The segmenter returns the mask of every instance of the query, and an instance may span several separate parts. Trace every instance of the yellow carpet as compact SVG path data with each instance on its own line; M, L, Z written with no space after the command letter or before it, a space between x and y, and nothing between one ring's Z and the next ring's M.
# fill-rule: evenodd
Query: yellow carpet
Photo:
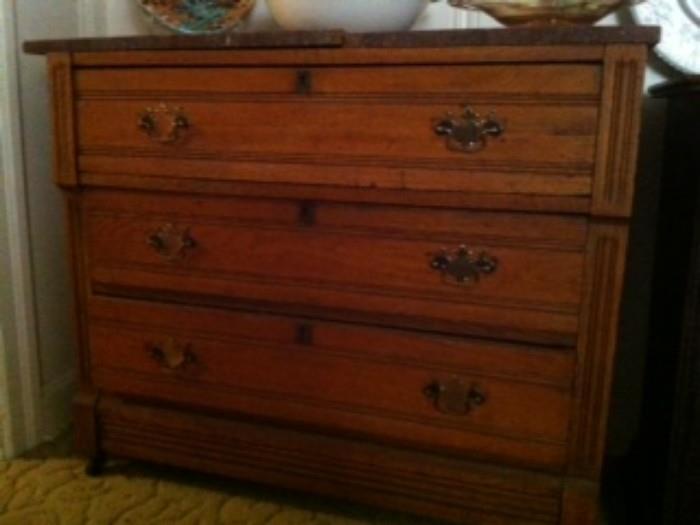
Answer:
M427 520L396 515L350 505L318 500L312 497L291 494L210 476L136 464L118 464L110 468L100 478L90 478L84 475L84 462L70 457L35 457L0 463L0 525L219 525L426 525Z

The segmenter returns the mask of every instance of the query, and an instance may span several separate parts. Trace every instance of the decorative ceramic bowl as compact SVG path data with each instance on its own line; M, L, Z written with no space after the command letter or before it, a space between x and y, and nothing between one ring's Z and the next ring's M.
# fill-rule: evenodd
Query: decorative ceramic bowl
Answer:
M483 11L505 25L546 25L569 24L592 24L619 8L637 3L644 0L449 0L450 5L467 9L474 9Z
M233 29L240 25L254 8L257 0L137 0L145 11L154 17L158 22L172 30L187 34L201 34L225 32Z
M350 32L375 32L407 30L413 25L418 17L432 0L266 0L270 10L278 25L289 30L321 30L340 29Z

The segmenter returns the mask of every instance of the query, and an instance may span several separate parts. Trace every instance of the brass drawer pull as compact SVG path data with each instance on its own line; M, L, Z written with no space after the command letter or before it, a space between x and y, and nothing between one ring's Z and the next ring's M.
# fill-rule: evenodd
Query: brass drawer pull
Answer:
M146 347L148 353L153 360L160 365L163 370L170 371L184 371L197 363L196 355L192 352L190 343L179 343L173 337L169 337L160 343L147 343Z
M483 117L466 105L461 116L456 116L450 112L435 124L434 131L439 136L445 136L448 149L466 153L478 152L486 147L488 137L498 137L506 130L503 122L492 113Z
M444 382L438 380L428 385L423 392L426 398L433 402L435 407L439 412L450 415L466 415L487 402L487 397L481 388L472 383L468 384L456 376Z
M147 244L153 248L156 253L169 262L174 262L186 258L189 252L197 247L197 243L191 236L188 229L180 228L170 223L161 226L156 232L149 235L147 239Z
M161 144L172 144L181 140L184 136L185 131L191 127L191 123L181 107L170 107L163 103L155 107L146 108L139 116L138 123L138 127L150 138L154 141Z
M460 284L473 284L478 282L482 275L488 275L494 273L498 268L498 260L484 252L476 252L467 248L466 246L460 246L459 248L451 252L446 249L442 249L438 254L434 254L430 264L431 268L440 272L444 278L450 278Z

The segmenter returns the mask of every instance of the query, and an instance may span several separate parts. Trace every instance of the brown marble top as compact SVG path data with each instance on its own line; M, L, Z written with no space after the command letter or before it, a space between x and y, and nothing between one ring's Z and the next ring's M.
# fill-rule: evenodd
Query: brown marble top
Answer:
M213 50L265 48L341 47L356 48L360 47L381 48L481 46L570 45L598 45L614 43L639 43L653 45L660 39L659 27L635 26L562 26L560 27L445 30L355 34L338 31L234 33L194 36L148 36L25 41L24 52L32 54L45 54L53 52L95 52L169 50Z

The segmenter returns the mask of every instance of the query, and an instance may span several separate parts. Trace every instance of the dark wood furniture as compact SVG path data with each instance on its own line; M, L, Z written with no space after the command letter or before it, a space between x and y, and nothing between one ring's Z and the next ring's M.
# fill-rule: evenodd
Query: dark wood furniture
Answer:
M642 513L637 517L645 523L676 525L696 525L700 519L700 183L700 149L697 144L700 133L700 78L660 85L652 89L653 96L666 98L668 102L664 162L661 184L656 257L654 269L650 342L640 443L633 472L636 479L644 481L637 489L634 505Z
M81 388L75 405L79 448L97 465L104 454L151 460L363 501L467 523L584 525L597 522L597 501L635 173L642 84L648 45L659 37L656 28L563 28L354 35L333 32L196 38L91 40L30 43L28 52L48 53L55 121L55 178L68 198L80 335Z

